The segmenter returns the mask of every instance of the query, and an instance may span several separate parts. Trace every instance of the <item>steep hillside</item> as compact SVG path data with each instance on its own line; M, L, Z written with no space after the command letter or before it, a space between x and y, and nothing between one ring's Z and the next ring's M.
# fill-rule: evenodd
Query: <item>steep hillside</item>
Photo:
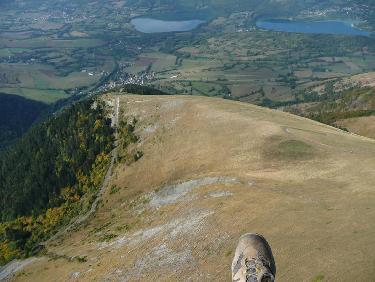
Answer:
M336 126L341 127L339 128L344 128L356 134L369 137L375 139L375 115L371 115L373 116L365 116L349 118L341 120L339 120L335 122Z
M375 173L375 142L304 118L243 103L211 98L183 96L148 96L122 95L120 99L122 125L119 132L130 125L124 121L136 121L135 134L138 140L137 145L124 149L120 146L119 156L142 151L136 161L118 161L95 216L79 229L48 244L46 254L39 258L23 262L26 266L16 274L15 281L189 281L229 281L231 260L239 236L246 232L258 232L264 234L273 248L278 268L277 281L319 281L322 277L328 281L369 281L374 278L375 217ZM120 136L119 144L128 142ZM12 264L13 269L19 268L19 264ZM114 100L112 94L104 98Z
M0 104L1 108L0 115L0 149L10 144L25 133L26 131L41 114L44 111L48 110L48 105L43 103L23 98L19 96L0 93Z
M365 87L353 87L349 89L340 91L332 91L328 93L323 93L319 95L315 95L316 101L284 107L283 110L307 117L329 125L337 126L345 130L361 135L372 138L375 138L372 121L375 115L375 88L365 84Z
M103 103L98 100L89 99L76 103L67 109L45 121L34 126L15 144L3 151L0 155L0 266L15 258L27 257L34 254L40 250L39 244L55 233L60 226L66 224L70 219L89 207L101 185L104 176L107 170L114 139L111 123Z

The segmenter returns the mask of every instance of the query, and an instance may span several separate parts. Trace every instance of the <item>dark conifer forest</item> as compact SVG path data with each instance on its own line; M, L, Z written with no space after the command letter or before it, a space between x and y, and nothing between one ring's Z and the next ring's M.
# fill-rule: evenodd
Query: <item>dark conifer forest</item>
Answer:
M40 117L42 113L46 111L49 107L47 104L27 99L16 95L12 95L0 93L0 103L1 107L0 116L0 149L3 148L12 143L18 138L22 136L33 123Z
M26 133L22 139L1 153L0 176L0 214L2 222L0 226L0 263L4 263L14 258L27 256L35 252L39 242L49 237L61 225L77 214L82 207L81 199L86 195L94 195L101 183L107 169L114 140L113 131L102 101L90 99L77 103L55 116L44 122L34 126Z

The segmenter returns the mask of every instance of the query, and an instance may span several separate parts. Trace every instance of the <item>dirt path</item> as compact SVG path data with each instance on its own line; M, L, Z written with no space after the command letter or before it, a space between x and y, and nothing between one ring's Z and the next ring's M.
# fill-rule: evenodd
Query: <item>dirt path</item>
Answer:
M20 270L26 266L39 259L34 257L33 258L29 258L24 260L14 260L10 262L4 266L0 268L0 281L9 281L13 276L16 272Z

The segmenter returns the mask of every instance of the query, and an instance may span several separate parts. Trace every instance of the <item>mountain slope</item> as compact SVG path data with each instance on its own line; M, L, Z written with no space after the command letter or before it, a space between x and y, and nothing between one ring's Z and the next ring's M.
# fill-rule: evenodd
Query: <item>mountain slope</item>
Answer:
M49 106L43 103L27 99L19 96L0 93L0 103L1 107L0 116L0 149L14 142L18 138L22 136L27 130L40 116L43 112L47 110Z
M203 97L173 96L130 96L120 96L121 113L126 112L126 120L137 118L136 133L140 140L134 150L142 151L144 156L132 164L118 163L95 217L79 230L48 245L46 256L33 261L15 276L15 281L64 281L69 280L98 281L187 281L226 281L230 280L230 265L238 237L245 232L258 232L264 234L273 248L278 268L278 281L309 281L323 277L328 281L370 281L374 276L375 223L371 220L375 215L375 192L374 188L375 144L373 140L349 134L304 118L243 103ZM106 99L113 99L113 95L107 95Z
M40 243L46 240L62 226L68 223L71 219L90 207L95 198L107 170L114 139L111 121L108 117L107 107L101 101L92 99L81 101L33 126L19 141L0 153L0 266L16 258L24 258L35 254L40 251Z
M316 95L316 101L308 103L302 103L298 105L293 105L282 108L283 110L307 117L323 123L339 127L354 133L367 137L374 138L373 121L372 123L375 113L375 88L367 87L353 87L353 88L341 91L331 91L331 93L325 93L321 95Z

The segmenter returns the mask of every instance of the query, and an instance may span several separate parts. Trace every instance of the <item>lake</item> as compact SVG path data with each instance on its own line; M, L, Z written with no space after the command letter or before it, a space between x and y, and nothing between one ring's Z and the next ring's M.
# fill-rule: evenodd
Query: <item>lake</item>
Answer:
M370 32L354 27L353 23L344 21L329 20L321 21L309 21L295 20L273 19L267 20L257 20L256 25L260 28L276 31L289 32L301 33L314 34L326 34L347 35L351 35L370 36Z
M171 21L149 18L145 18L141 17L139 18L135 18L131 20L131 24L134 26L137 31L144 33L154 33L171 32L175 32L190 31L196 28L201 24L205 22L205 21L197 19L189 20L175 21Z

